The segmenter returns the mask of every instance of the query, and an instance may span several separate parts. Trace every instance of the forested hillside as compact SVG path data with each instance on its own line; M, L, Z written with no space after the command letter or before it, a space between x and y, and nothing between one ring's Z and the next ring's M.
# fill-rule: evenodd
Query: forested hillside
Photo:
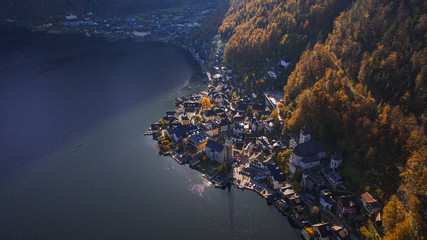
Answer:
M420 0L407 1L399 0L355 0L333 22L333 26L328 34L328 22L346 4L342 1L258 1L241 0L234 1L219 32L229 40L224 56L227 61L246 71L257 66L266 57L290 56L294 60L299 60L284 85L284 100L280 107L280 113L284 122L283 133L296 132L304 125L308 125L316 138L323 138L327 141L330 152L344 151L345 163L341 170L347 187L355 193L372 192L385 203L383 224L387 239L419 239L425 232L426 226L423 222L423 213L427 205L427 166L426 123L427 37L426 33L427 19L427 2ZM322 37L327 37L323 43Z
M319 41L323 41L331 30L333 21L345 7L349 6L350 0L314 0L298 1L292 0L288 1L278 0L236 0L231 2L231 6L222 25L219 30L222 37L229 40L224 53L224 60L243 71L253 71L262 67L262 63L266 57L276 59L282 56L286 56L295 62L306 48L309 48Z
M133 13L137 10L148 10L180 6L192 3L202 2L207 0L145 0L141 1L135 0L19 0L2 0L0 3L0 17L18 18L20 19L38 21L57 17L59 15L64 15L68 12L74 12L82 14L90 11L103 15L123 15Z

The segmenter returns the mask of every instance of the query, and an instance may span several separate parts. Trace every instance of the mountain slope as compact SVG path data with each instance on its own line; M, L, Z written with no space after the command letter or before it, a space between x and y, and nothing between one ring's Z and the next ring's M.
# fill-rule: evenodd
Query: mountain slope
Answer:
M225 49L224 56L225 61L231 63L240 70L245 71L253 71L262 67L261 63L266 57L277 59L284 55L291 59L294 62L298 60L303 50L311 46L318 41L323 41L331 30L334 18L352 1L348 0L313 0L299 1L291 0L287 1L279 0L240 0L238 1L231 1L231 6L223 23L219 30L222 37L229 40Z
M343 13L335 20L334 29L324 44L318 44L312 49L305 52L289 77L285 90L285 102L280 111L285 120L285 131L296 131L305 124L309 125L317 137L325 138L334 151L345 151L346 163L343 171L346 185L356 192L371 191L384 201L391 197L384 211L384 228L386 232L386 239L419 239L423 233L422 211L427 207L427 174L425 118L426 110L426 86L427 56L426 35L427 7L424 1L405 1L359 0L352 5L351 9ZM400 214L403 218L397 219L395 214ZM396 204L402 206L395 209Z
M326 1L234 0L219 31L224 37L229 38L224 55L224 59L245 72L253 72L262 67L265 57L276 58L284 55L298 61L289 77L284 82L285 98L279 109L284 122L283 135L298 131L303 126L308 124L315 138L323 138L327 141L330 152L344 151L345 163L340 172L344 177L346 186L355 193L372 192L383 202L387 204L384 210L384 227L387 239L419 239L424 233L423 212L427 205L427 140L426 136L427 72L427 2L420 0L355 0L348 9L339 14L347 5L333 1ZM327 31L330 18L334 19L332 29Z

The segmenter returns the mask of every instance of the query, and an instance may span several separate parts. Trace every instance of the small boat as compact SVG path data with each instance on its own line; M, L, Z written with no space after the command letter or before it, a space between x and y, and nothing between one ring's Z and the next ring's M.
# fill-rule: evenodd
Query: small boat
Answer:
M84 144L78 144L74 147L76 148L80 147Z

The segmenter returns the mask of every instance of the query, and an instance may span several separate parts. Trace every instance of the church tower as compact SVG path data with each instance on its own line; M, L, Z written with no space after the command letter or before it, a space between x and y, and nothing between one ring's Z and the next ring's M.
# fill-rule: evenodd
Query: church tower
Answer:
M304 126L300 131L300 133L299 144L309 142L311 140L310 131L308 127L306 126Z
M225 159L227 162L232 160L233 156L233 140L231 134L231 129L229 126L227 133L227 135L225 141L225 147L226 153Z

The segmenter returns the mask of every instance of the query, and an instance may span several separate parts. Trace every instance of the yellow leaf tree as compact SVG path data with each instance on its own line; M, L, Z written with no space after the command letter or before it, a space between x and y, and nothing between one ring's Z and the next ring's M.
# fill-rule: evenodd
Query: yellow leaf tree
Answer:
M206 97L202 99L202 108L203 110L207 110L211 108L211 104L210 100Z

